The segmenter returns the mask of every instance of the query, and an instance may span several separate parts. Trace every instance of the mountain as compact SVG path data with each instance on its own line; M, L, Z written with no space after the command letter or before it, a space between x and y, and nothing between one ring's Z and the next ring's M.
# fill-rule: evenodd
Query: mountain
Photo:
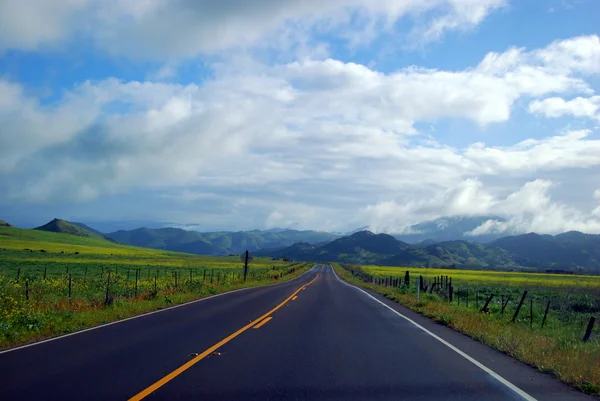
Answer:
M460 240L447 241L426 246L425 249L428 253L443 261L447 264L453 264L464 267L475 267L492 268L500 266L517 266L510 253L505 250L500 248L477 243L472 243Z
M11 227L11 225L6 222L2 220L0 220L0 227Z
M490 243L489 245L503 249L509 252L514 260L520 264L535 267L578 271L582 269L600 271L600 235L589 234L573 231L554 236L531 233L515 236L504 237Z
M257 255L277 257L286 257L297 260L338 262L366 264L385 264L424 265L429 262L442 264L441 260L434 258L422 249L402 242L387 234L375 234L369 231L360 231L351 235L337 239L321 246L308 246L308 244L297 244L288 248L257 251Z
M95 229L94 229L83 223L77 222L71 222L71 224L75 225L88 231L95 233L104 237L104 233L101 232Z
M428 243L413 245L400 241L389 235L362 231L333 241L323 245L297 244L286 248L264 249L255 253L260 256L285 257L296 260L320 261L399 266L404 265L438 267L454 267L483 269L538 270L544 271L548 269L600 274L600 235L594 235L570 232L555 236L531 234L503 238L488 244L474 243L462 240L444 241L432 244Z
M434 242L450 241L455 240L464 240L474 242L486 243L504 236L499 234L484 235L478 236L469 236L465 234L473 230L489 220L493 220L503 222L507 220L497 216L490 215L488 216L458 216L442 217L432 221L421 222L412 226L407 229L405 234L394 234L394 237L402 241L413 244L419 243L426 240Z
M39 227L36 227L35 230L69 234L77 236L90 238L101 239L108 239L103 235L93 230L86 229L68 221L55 218L51 221L44 225Z
M106 235L120 243L131 245L163 249L175 251L209 255L220 255L237 254L247 250L253 251L264 248L281 248L290 246L296 243L320 244L334 240L338 237L328 233L316 231L302 231L287 229L273 229L265 231L258 230L234 232L205 232L189 231L177 228L163 228L157 229L142 228L128 231L122 230Z

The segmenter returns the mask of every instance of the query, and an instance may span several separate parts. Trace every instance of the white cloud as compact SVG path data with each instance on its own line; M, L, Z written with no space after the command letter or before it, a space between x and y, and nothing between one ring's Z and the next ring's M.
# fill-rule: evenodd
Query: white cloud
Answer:
M375 38L376 32L392 30L396 21L407 15L432 15L426 37L437 38L451 30L472 28L482 22L487 15L504 4L505 0L394 0L377 0L366 2L360 0L298 1L260 0L249 2L241 0L218 2L210 0L144 0L136 1L114 0L97 1L87 0L4 0L0 5L0 49L34 49L45 46L54 46L67 42L74 35L88 38L111 53L133 57L154 58L191 57L201 53L212 53L239 47L262 45L277 47L296 46L297 41L289 42L289 36L296 38L310 31L327 32L349 39L351 45Z
M529 113L542 114L548 117L559 117L567 115L578 117L584 117L600 119L600 96L593 96L588 98L578 97L566 102L563 98L557 97L548 98L541 100L535 100L529 104Z
M417 123L438 121L448 118L469 120L483 126L508 120L516 102L557 93L588 92L580 57L571 71L537 56L539 50L510 49L504 53L487 55L476 67L453 72L413 67L385 73L351 62L306 59L270 67L241 57L213 66L214 78L201 86L146 82L124 82L114 79L80 85L53 106L43 105L14 82L0 81L0 188L6 195L0 202L90 201L94 197L144 190L181 190L181 210L165 211L171 221L186 215L203 220L215 209L230 223L242 219L272 226L300 223L309 228L344 229L346 225L363 225L366 220L379 229L401 229L420 220L448 214L482 214L496 212L516 216L505 229L517 227L553 231L561 228L580 227L596 230L593 222L567 204L550 198L550 191L560 191L546 180L536 180L541 174L560 185L560 181L553 176L567 169L576 169L578 176L598 176L600 141L592 129L570 130L561 134L535 133L536 138L505 146L489 146L479 141L463 149L447 146L420 132ZM196 210L210 203L210 208L200 215ZM219 194L219 200L202 194ZM554 42L552 50L565 48ZM511 178L510 186L500 182Z

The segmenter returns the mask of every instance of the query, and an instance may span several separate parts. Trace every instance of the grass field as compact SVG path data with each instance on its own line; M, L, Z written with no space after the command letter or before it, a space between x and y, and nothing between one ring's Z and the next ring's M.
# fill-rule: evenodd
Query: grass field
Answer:
M600 289L600 276L591 276L567 274L554 274L511 272L480 270L443 269L425 268L373 266L362 266L363 271L376 276L403 275L405 271L409 271L411 275L421 275L427 279L442 275L452 277L454 285L466 285L473 286L477 285L486 286L524 287L533 288L538 287L596 289Z
M74 331L237 288L261 285L291 278L306 270L307 264L291 263L265 258L256 258L251 262L247 281L243 276L243 265L239 257L209 257L121 245L108 241L55 233L0 226L0 349Z
M582 342L591 316L600 317L600 276L585 276L442 269L408 268L372 266L335 265L336 269L345 279L370 288L412 309L468 335L539 369L555 375L562 380L588 393L600 395L600 323L596 322L588 342ZM429 291L420 290L417 300L417 279L421 275ZM444 276L452 279L452 298ZM409 286L403 283L405 272L409 270ZM431 291L433 282L441 282L445 284ZM519 310L518 306L525 290L527 293ZM489 299L489 303L483 312L484 304Z

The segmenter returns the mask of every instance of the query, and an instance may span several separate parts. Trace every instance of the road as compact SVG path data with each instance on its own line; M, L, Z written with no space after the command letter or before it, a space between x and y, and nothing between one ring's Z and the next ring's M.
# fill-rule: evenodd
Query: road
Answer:
M521 400L581 400L592 399L521 363L388 301L342 282L330 266L319 265L294 280L276 285L238 291L35 345L0 353L0 400L214 400Z

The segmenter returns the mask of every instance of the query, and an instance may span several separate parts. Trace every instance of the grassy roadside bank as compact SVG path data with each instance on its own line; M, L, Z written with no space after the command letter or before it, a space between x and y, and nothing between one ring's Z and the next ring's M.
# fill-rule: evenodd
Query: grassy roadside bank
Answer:
M290 280L307 271L313 264L300 264L288 274L284 274L281 278L268 277L240 282L204 283L200 282L181 285L177 288L169 287L156 292L149 290L139 293L137 297L117 297L107 306L101 302L97 304L91 304L85 300L74 300L70 303L65 299L61 302L43 305L32 303L23 303L17 307L11 309L9 314L4 310L0 315L0 349L6 349L70 333L135 316L145 313L181 304L213 295L243 288L256 287ZM10 297L4 296L5 300L10 302Z
M589 394L600 396L600 346L596 343L584 343L567 338L556 337L521 324L511 324L501 317L450 304L434 294L422 294L418 303L412 287L401 287L395 288L381 286L363 282L360 278L354 277L338 264L332 264L336 272L344 280L362 287L371 289L392 300L435 321L450 327L508 355L537 368L543 372L550 373L562 381Z

